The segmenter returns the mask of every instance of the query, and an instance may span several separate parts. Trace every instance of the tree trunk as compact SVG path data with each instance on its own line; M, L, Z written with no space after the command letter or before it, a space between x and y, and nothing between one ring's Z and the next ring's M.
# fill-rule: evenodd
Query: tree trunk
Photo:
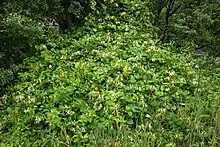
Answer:
M71 14L69 13L70 1L71 0L63 0L63 4L65 16L65 21L66 25L65 23L66 29L71 29L72 27L72 23Z

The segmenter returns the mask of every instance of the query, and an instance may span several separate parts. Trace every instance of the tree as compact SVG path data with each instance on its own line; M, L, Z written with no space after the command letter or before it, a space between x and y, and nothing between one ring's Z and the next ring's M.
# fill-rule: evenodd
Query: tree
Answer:
M36 19L42 20L44 21L46 20L51 22L55 21L55 23L59 24L60 28L64 30L66 29L70 29L74 26L76 26L81 23L82 23L84 19L91 11L91 1L87 0L38 0L34 1L24 0L16 0L12 1L4 2L7 4L5 5L10 5L10 9L6 11L13 12L18 12L23 15Z
M217 0L208 1L208 0L203 1L183 0L185 1L175 0L157 0L151 7L152 12L154 13L155 17L154 25L160 29L160 38L163 43L175 42L176 46L184 46L187 44L191 43L195 44L197 50L203 50L207 52L212 55L217 55L220 53L219 48L220 45L219 40L220 28L219 30L220 24L220 13L219 15L220 2Z

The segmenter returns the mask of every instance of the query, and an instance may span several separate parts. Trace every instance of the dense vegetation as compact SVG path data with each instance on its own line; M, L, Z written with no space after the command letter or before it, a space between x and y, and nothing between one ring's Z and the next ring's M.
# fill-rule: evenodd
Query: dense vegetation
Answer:
M175 0L158 0L152 1L130 0L106 0L102 1L92 0L57 0L45 1L41 0L33 1L19 0L9 1L3 0L0 10L0 92L0 146L149 146L164 146L168 147L181 146L220 146L220 140L220 88L220 70L219 66L220 44L220 19L219 14L220 2L216 0L209 1Z

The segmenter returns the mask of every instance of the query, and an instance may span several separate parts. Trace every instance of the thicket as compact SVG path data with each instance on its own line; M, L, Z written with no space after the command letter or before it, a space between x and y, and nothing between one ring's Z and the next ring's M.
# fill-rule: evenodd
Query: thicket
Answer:
M219 146L220 142L219 112L220 76L219 60L218 56L219 38L218 24L219 20L218 8L220 2L212 1L196 2L192 1L158 0L154 2L130 1L123 0L117 1L74 1L62 0L44 1L40 0L33 2L16 0L11 2L4 1L2 7L0 41L2 45L0 49L0 90L2 96L0 100L0 136L1 146L171 146ZM195 52L202 49L205 55L197 59L193 58Z

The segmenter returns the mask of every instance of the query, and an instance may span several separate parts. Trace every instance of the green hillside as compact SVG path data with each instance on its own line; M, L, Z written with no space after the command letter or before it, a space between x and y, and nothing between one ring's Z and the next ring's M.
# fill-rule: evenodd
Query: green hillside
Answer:
M0 49L0 73L0 146L104 146L108 147L129 146L163 146L167 147L184 146L220 146L220 113L219 109L220 99L220 82L219 53L218 14L215 9L219 6L219 3L205 1L196 4L189 0L182 1L174 0L160 0L153 2L136 0L132 1L127 0L113 1L83 1L53 0L49 2L38 1L27 3L17 0L13 2L2 2L5 8L0 16L1 20L0 41L3 45ZM202 51L202 56L197 52ZM193 15L189 14L194 10ZM203 21L202 25L197 25Z

